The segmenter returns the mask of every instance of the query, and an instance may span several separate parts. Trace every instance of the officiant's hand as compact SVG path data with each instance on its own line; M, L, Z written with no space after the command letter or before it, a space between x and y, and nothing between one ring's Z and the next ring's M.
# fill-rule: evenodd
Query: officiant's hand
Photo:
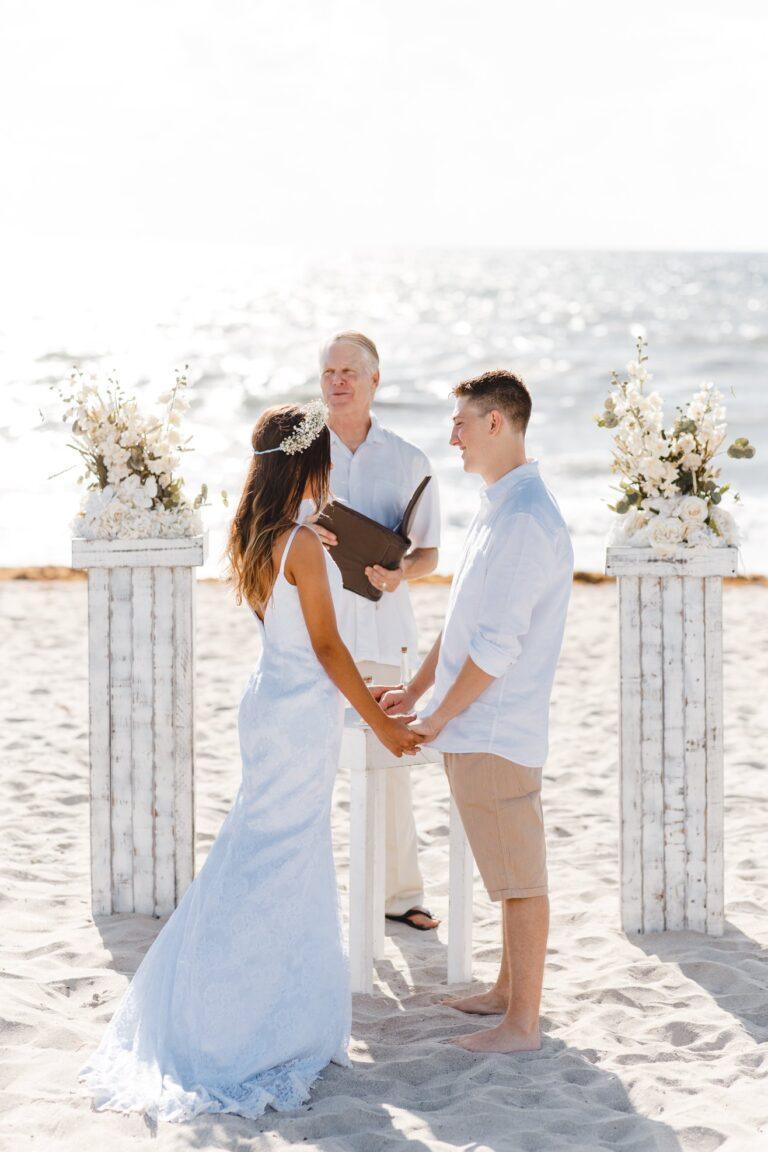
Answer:
M369 581L373 587L385 592L395 592L406 575L402 564L396 569L388 569L379 565L375 565L365 568L365 574Z
M316 522L321 512L317 512L312 516L306 518L304 524L310 527L317 534L323 545L331 547L336 545L338 542L336 535L317 523Z

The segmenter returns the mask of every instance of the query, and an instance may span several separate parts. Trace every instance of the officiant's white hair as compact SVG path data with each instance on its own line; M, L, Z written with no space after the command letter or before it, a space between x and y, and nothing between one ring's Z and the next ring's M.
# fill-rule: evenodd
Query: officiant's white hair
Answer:
M359 332L353 331L343 331L335 334L325 342L320 351L320 363L322 364L329 349L334 343L342 341L352 344L361 349L365 355L372 372L379 372L379 355L375 344L370 338Z

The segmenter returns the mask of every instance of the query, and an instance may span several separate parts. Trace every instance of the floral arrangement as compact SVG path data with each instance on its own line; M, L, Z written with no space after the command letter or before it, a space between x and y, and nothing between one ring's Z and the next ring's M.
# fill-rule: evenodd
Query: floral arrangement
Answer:
M734 516L720 504L730 485L721 482L716 459L721 454L726 437L725 410L720 393L710 384L703 386L677 414L672 428L663 427L663 402L658 392L645 393L651 376L647 369L646 341L638 338L636 359L627 366L627 379L620 380L615 371L602 414L595 417L598 426L614 430L613 471L621 476L619 500L609 508L620 517L612 532L610 543L652 548L661 556L672 557L681 549L705 548L738 544L738 534ZM744 436L730 444L726 453L732 458L753 458L756 450Z
M174 386L158 398L164 409L161 416L142 414L135 399L126 397L114 375L102 386L95 374L87 378L76 368L70 375L67 387L57 389L67 407L63 418L70 423L74 439L70 446L81 456L86 471L77 480L87 485L87 492L72 527L76 535L89 539L187 537L202 532L200 508L208 499L205 484L191 502L185 497L183 480L176 472L189 441L182 441L179 424L189 405L185 395L187 376L177 372Z

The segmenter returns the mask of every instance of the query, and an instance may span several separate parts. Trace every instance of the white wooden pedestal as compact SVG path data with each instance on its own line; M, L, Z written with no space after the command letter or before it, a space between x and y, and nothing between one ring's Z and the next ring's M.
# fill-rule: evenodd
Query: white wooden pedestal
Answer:
M92 913L133 912L163 916L175 909L194 873L193 700L194 570L205 558L205 537L190 538L99 541L73 540L72 566L88 569Z
M607 552L606 573L617 577L620 637L620 850L622 925L629 934L687 929L721 936L724 922L723 855L722 577L737 573L737 548L725 548L667 560L659 559L651 549L612 547Z
M440 754L427 748L414 756L395 758L354 714L348 709L345 726L341 760L350 768L350 873L349 942L352 992L371 993L373 988L373 963L384 956L385 939L384 888L385 809L385 771L399 765L441 762ZM451 798L449 841L449 900L448 983L466 982L471 979L471 965L474 863L458 812Z

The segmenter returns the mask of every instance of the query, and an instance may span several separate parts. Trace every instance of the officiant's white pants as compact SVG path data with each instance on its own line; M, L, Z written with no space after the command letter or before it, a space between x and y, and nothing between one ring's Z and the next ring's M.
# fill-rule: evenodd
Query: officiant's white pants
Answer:
M410 769L409 764L386 769L385 802L386 824L385 869L385 912L394 915L401 914L414 907L422 907L424 902L423 882L418 862L416 829L413 808ZM398 666L363 660L356 664L363 677L372 676L373 683L398 684L401 677Z

